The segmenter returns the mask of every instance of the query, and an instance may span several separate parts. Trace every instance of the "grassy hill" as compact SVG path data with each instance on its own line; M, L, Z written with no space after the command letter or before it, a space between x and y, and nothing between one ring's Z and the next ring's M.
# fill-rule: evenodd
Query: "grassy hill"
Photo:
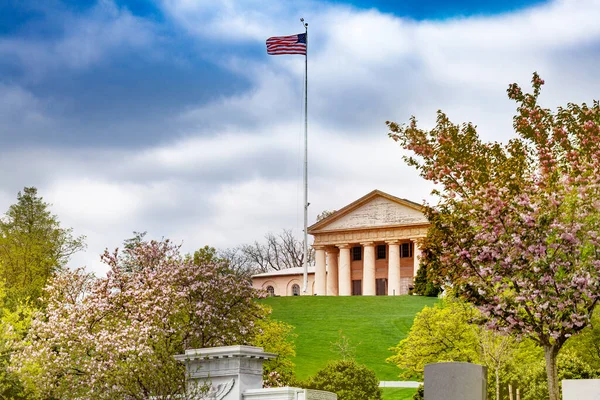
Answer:
M388 349L406 337L416 313L424 307L433 305L438 299L417 296L375 297L331 297L303 296L301 297L274 297L262 300L273 308L272 318L286 322L296 327L296 373L299 379L304 379L313 374L326 365L329 360L339 359L339 355L331 350L331 343L338 341L340 331L349 339L355 348L357 361L374 370L380 380L398 380L399 368L384 361L392 354Z

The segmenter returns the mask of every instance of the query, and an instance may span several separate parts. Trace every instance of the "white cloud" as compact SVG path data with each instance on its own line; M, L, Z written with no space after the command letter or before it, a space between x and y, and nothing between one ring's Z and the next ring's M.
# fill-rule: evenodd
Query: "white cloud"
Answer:
M0 152L0 168L22 165L12 176L1 178L0 207L15 196L21 185L36 184L65 224L88 236L89 251L73 261L102 272L97 255L106 247L116 247L135 230L147 230L153 238L164 236L183 242L186 252L207 244L224 248L261 239L267 232L290 227L300 234L302 222L302 57L249 57L243 52L232 52L227 43L262 42L268 36L295 32L301 11L311 25L309 131L310 207L311 223L320 211L339 208L376 188L418 202L429 197L430 186L401 161L402 150L386 136L385 120L405 121L414 113L427 128L435 124L435 110L442 109L457 123L473 120L486 140L504 140L511 136L514 105L504 94L509 83L517 81L527 88L532 72L538 70L547 83L541 98L546 106L591 100L600 90L596 69L599 56L589 48L600 44L600 27L594 20L600 9L599 1L559 1L497 16L482 16L436 21L415 21L371 10L364 11L337 5L306 3L306 10L285 8L283 3L165 0L162 5L172 19L200 42L218 43L220 52L217 63L249 80L249 90L229 96L216 95L213 102L199 106L191 104L174 116L167 116L175 137L174 141L128 149L25 150L8 154ZM83 32L83 41L57 43L41 55L40 68L56 67L48 58L59 53L63 67L78 68L100 60L102 52L131 45L143 47L147 40L147 25L125 11L108 6L105 28L83 27L84 20L72 31ZM15 114L39 122L41 127L55 123L44 105L25 89L9 85L0 86L0 123ZM87 45L106 32L112 32L113 39L101 40L98 50ZM140 25L142 33L129 44L125 36ZM72 49L81 53L81 58L67 58Z
M150 45L154 40L155 34L153 24L133 15L126 9L120 8L111 0L99 0L97 4L87 13L83 16L60 13L59 22L62 31L60 35L32 39L28 37L0 37L0 55L4 63L13 63L26 70L29 78L34 81L40 81L49 70L55 72L62 69L79 70L101 62L106 61L106 56L112 52L125 49L144 49L150 51Z

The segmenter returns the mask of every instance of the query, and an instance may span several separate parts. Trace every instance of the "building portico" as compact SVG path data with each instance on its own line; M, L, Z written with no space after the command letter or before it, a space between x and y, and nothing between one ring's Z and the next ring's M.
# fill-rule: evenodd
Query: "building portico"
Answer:
M429 224L422 212L422 207L415 203L376 190L309 227L308 232L314 236L315 262L315 295L347 296L352 295L398 295L407 294L419 266L420 251L419 247L420 239L426 236Z
M419 266L420 252L419 247L421 239L426 236L429 223L423 213L423 207L416 203L389 195L379 190L375 190L326 217L308 228L308 233L314 237L315 264L309 268L307 292L301 292L302 274L302 267L253 275L253 286L276 296L325 295L330 296L373 295L400 295L408 293Z

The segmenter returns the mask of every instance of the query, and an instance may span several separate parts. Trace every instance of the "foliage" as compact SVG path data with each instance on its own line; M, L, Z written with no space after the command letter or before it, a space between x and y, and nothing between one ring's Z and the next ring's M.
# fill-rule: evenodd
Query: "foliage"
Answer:
M266 361L263 365L263 380L266 387L284 386L289 385L295 380L295 365L291 359L296 356L294 339L298 336L292 333L294 327L286 323L269 319L261 319L256 321L256 328L257 334L251 341L252 346L262 347L264 351L277 354L276 358Z
M139 243L124 250L124 254L105 252L102 259L111 268L105 278L97 278L79 269L62 271L52 279L46 293L46 313L36 313L29 332L22 344L22 351L13 355L14 371L21 377L30 398L90 398L94 399L168 397L184 390L184 367L171 356L189 347L204 347L237 344L249 344L254 335L255 321L265 317L266 311L254 301L256 293L245 279L229 273L223 265L212 263L196 264L180 255L179 247L167 241Z
M392 349L397 353L387 360L404 370L400 376L407 379L423 380L423 371L426 364L439 362L460 361L484 364L488 369L488 389L490 398L502 399L503 389L509 383L522 388L529 386L527 371L542 358L540 346L530 340L518 340L511 336L484 329L476 324L481 316L477 309L452 298L446 298L433 307L426 307L416 317L407 338L401 341L399 345Z
M449 281L463 298L479 307L491 328L531 337L538 341L545 351L550 399L559 399L556 365L556 356L567 338L579 332L589 323L590 315L600 296L600 214L600 146L600 105L597 101L591 106L570 104L554 113L539 106L538 99L543 81L534 73L532 82L533 93L525 95L517 84L509 86L508 95L519 104L513 125L519 136L505 144L481 142L473 124L454 125L440 110L435 128L429 131L419 129L415 118L406 126L388 122L391 137L415 155L404 158L408 163L416 167L424 178L440 185L438 206L427 211L432 227L431 240L436 243L434 249L439 258L436 274L442 282Z
M400 376L407 379L422 379L425 365L431 363L449 361L480 362L480 355L478 349L478 327L469 323L479 315L474 308L461 302L445 300L431 307L426 307L416 315L408 336L392 349L396 354L388 358L388 362L395 364L401 369L405 370Z
M596 370L600 370L600 308L596 307L592 316L589 326L584 329L581 333L568 339L563 349L571 351L584 362Z
M27 397L21 382L16 374L10 370L10 361L11 355L15 352L21 351L19 344L27 333L31 324L31 320L35 310L29 301L24 300L15 305L11 309L1 306L0 333L0 398L5 399L26 399ZM3 288L0 288L0 304L4 302L6 296Z
M333 392L337 394L339 400L380 400L382 397L382 392L379 386L379 381L373 371L364 366L358 364L353 360L340 360L331 362L323 369L318 372L303 383L303 387Z
M428 272L431 268L426 265L422 265L418 270L414 280L414 285L413 294L431 297L437 297L441 290L441 286L428 277Z
M4 217L0 219L0 280L4 281L4 285L6 292L6 303L8 307L13 308L22 300L29 299L36 302L42 290L52 273L62 268L72 254L84 248L84 236L73 237L72 229L62 228L56 216L50 213L48 204L39 196L35 187L26 187L17 196L17 203L10 206Z
M268 297L259 302L273 308L271 318L295 326L294 332L298 335L295 339L296 353L296 374L299 379L306 379L324 367L332 358L331 343L339 339L339 330L354 344L361 343L355 350L355 357L358 363L363 364L375 371L380 380L397 380L398 372L397 366L384 362L391 354L388 349L398 343L400 339L406 336L413 322L414 316L426 305L431 306L440 300L419 296L352 296L348 297L338 296L302 296L298 297Z
M600 377L600 371L592 368L591 366L582 360L572 351L563 348L557 359L558 363L558 372L559 382L565 379L595 379ZM523 386L521 391L523 400L535 400L548 397L548 388L546 380L545 367L545 363L541 360L526 372L525 378L527 385Z
M412 399L415 400L424 400L424 387L421 383L417 389L416 393L413 395Z
M319 222L324 219L328 217L336 212L336 210L324 210L316 216L316 221Z

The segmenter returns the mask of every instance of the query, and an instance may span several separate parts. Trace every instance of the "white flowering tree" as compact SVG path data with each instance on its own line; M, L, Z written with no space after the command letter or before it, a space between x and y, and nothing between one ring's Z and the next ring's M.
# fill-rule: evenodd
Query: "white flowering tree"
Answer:
M29 333L12 360L14 369L21 378L31 398L147 399L153 396L168 398L185 390L184 367L171 357L189 347L201 347L248 343L255 334L254 323L258 318L264 318L267 312L253 300L258 296L246 279L228 271L225 265L212 261L197 264L189 257L181 257L178 247L167 241L158 242L152 241L139 243L126 249L123 257L117 252L104 254L103 260L111 268L105 278L97 278L81 270L64 271L55 277L46 291L46 310L34 319ZM137 268L123 268L122 260L126 260L128 266L135 264Z

